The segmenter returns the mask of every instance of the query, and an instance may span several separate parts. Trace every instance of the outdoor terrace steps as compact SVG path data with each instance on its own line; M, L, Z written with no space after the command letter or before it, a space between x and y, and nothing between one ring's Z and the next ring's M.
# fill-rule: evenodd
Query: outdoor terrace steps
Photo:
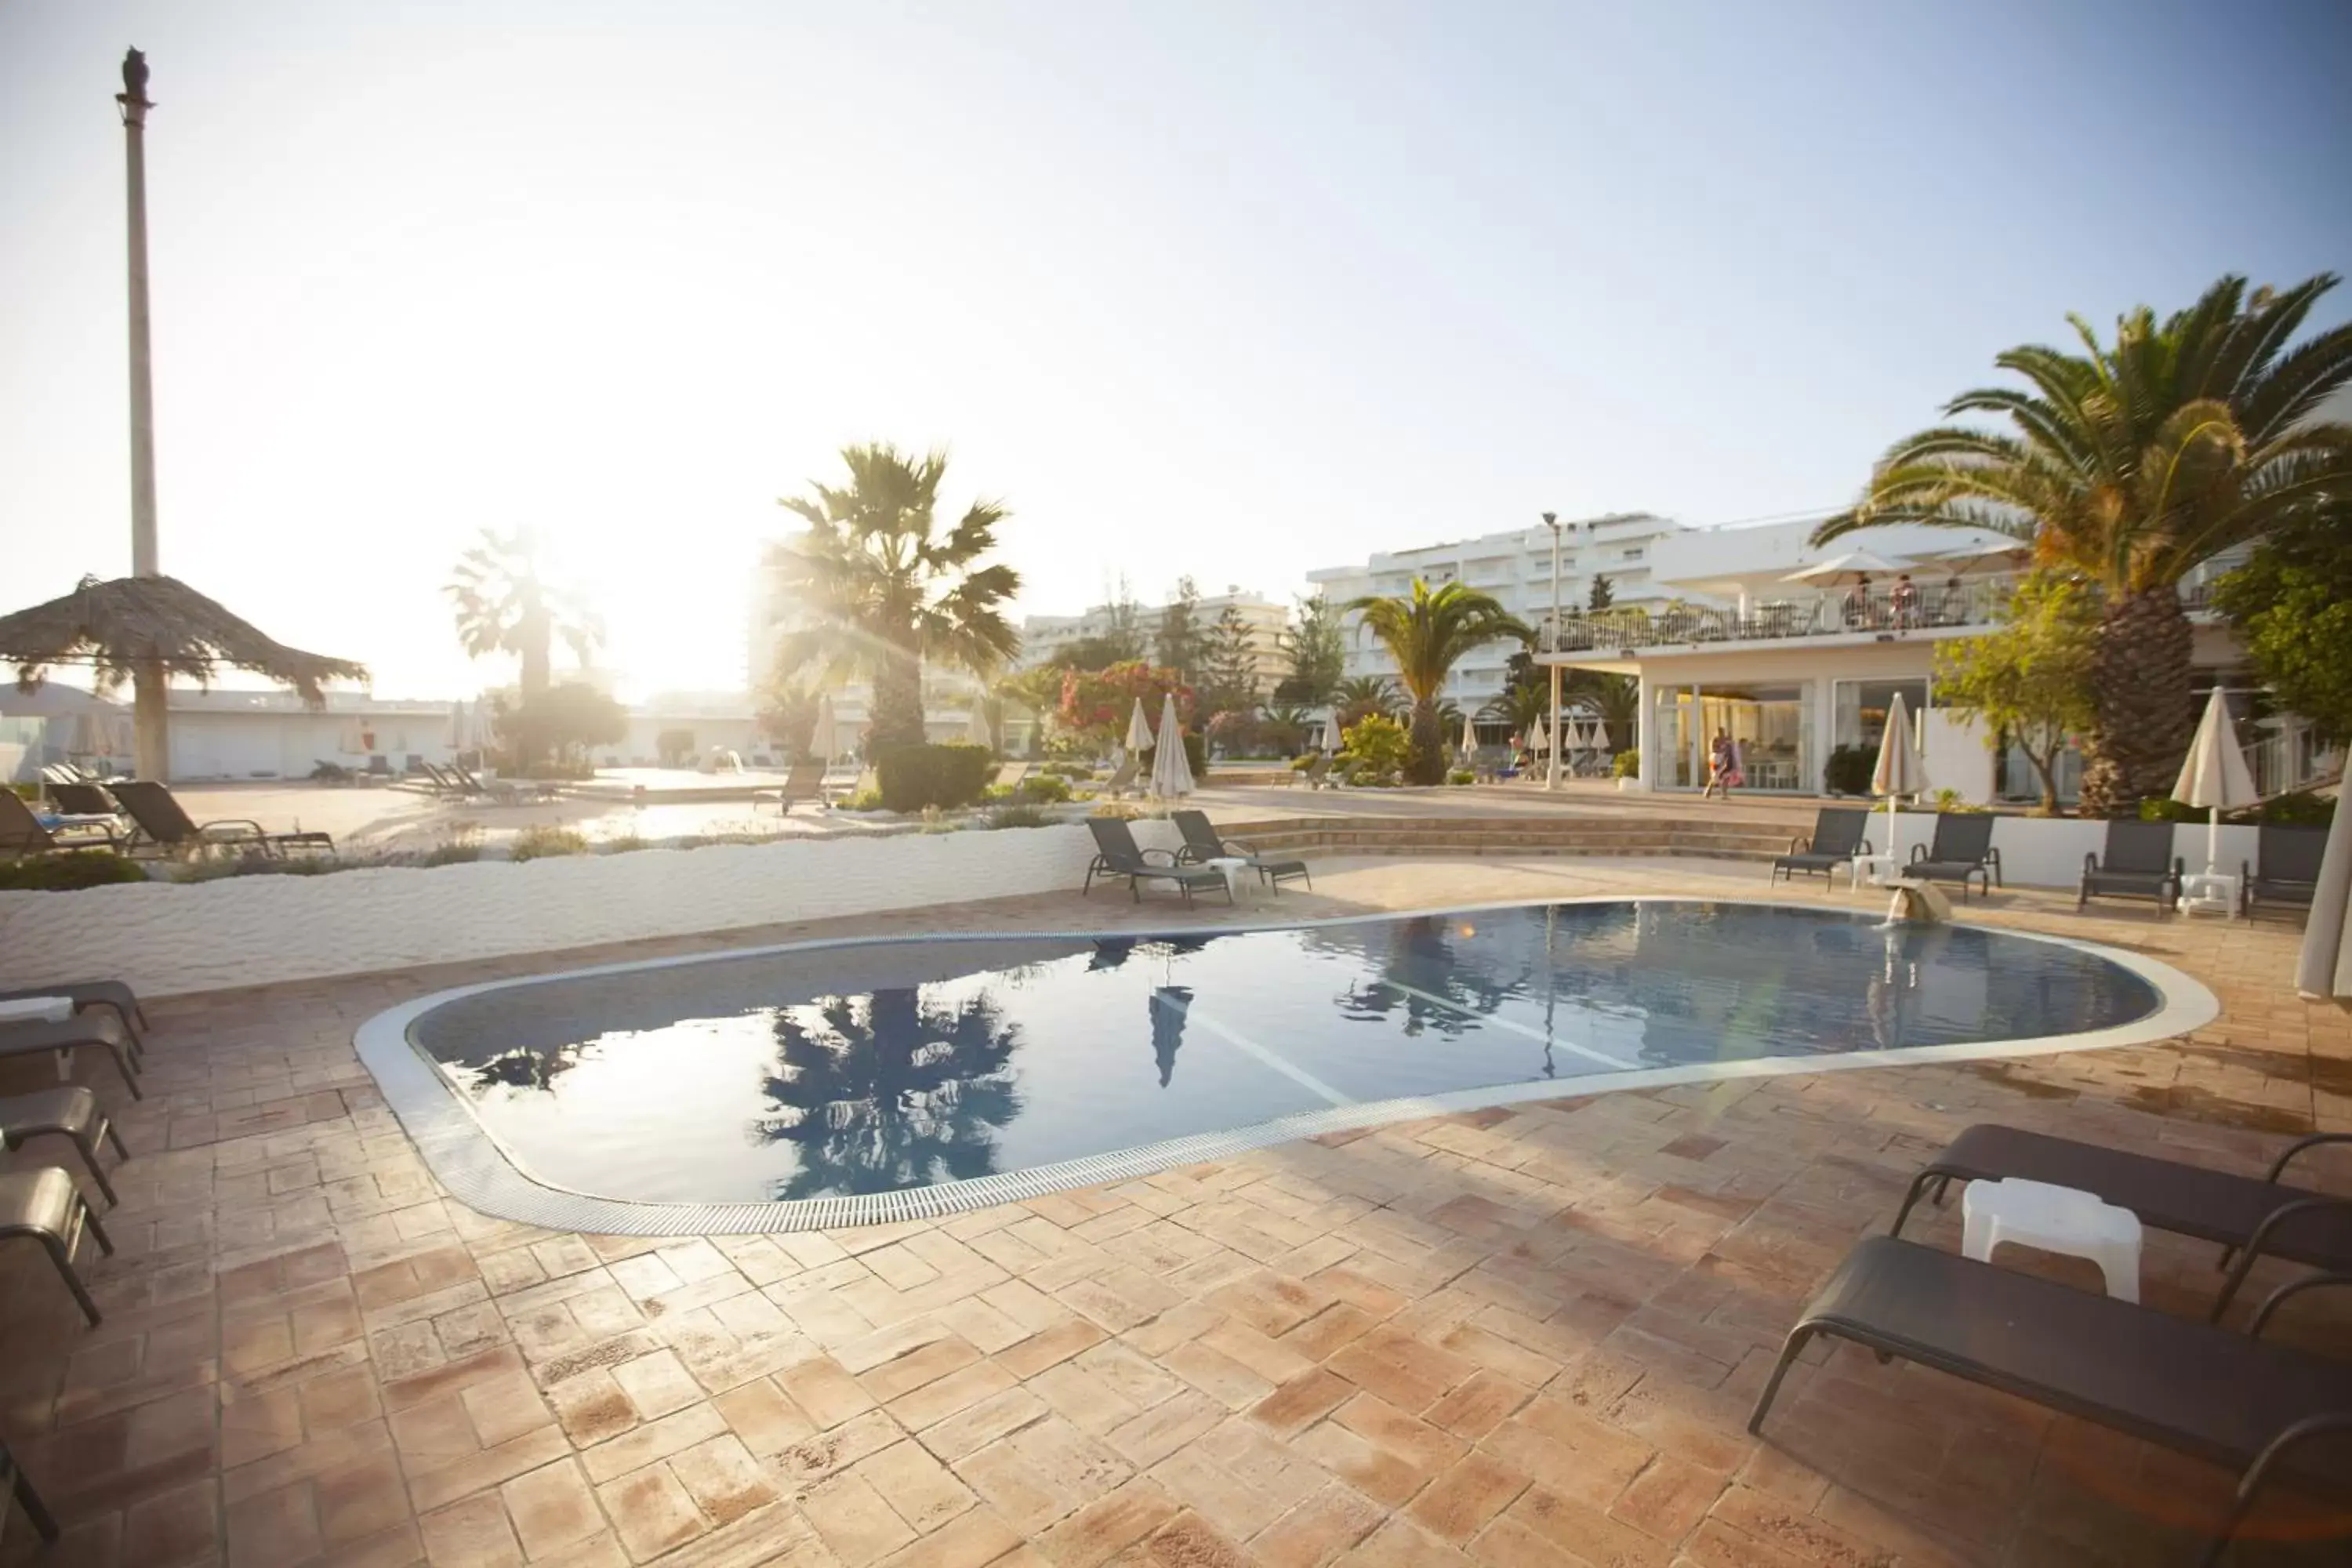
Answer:
M1574 816L1549 820L1352 816L1324 817L1289 817L1221 823L1218 830L1262 853L1318 851L1355 855L1532 855L1703 858L1765 861L1788 852L1793 830L1788 825L1759 821Z

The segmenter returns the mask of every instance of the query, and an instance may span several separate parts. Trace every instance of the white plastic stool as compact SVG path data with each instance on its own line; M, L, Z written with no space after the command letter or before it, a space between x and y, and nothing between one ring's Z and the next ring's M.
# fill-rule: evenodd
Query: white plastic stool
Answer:
M2001 1243L2024 1245L2095 1262L2102 1271L2109 1297L2137 1303L2143 1228L2136 1215L2084 1192L2034 1181L2011 1179L1969 1183L1964 1194L1964 1257L1987 1263Z

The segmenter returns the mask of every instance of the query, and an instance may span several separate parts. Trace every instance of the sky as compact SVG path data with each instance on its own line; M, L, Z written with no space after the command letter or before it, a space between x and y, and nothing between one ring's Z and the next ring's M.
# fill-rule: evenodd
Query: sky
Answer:
M1640 508L1702 525L1828 509L1851 499L1879 450L1992 374L1992 354L2144 303L2178 309L2225 271L2281 283L2352 266L2352 7L2336 0L1755 4L1004 3L229 0L11 0L0 23L0 609L129 570L120 55L145 49L161 562L288 643L370 664L380 696L467 695L511 670L465 659L439 587L479 529L536 526L604 615L623 695L740 682L745 606L762 543L788 531L775 499L836 474L845 443L947 447L949 501L1003 500L1003 558L1023 573L1022 612L1075 613L1121 579L1149 603L1180 574L1288 596L1310 568L1563 516ZM2325 302L2315 325L2352 315L2351 286Z

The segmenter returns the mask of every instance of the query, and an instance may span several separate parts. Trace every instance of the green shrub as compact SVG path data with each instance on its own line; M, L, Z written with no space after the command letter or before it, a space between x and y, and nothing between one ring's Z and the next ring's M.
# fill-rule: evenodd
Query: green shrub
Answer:
M74 890L97 886L148 880L146 871L141 864L110 850L94 849L40 856L0 863L0 890Z
M2311 791L2302 791L2278 796L2264 804L2254 815L2260 822L2274 826L2329 826L2336 809L2336 803Z
M1083 763L1061 761L1052 761L1044 764L1041 772L1043 775L1081 781L1091 778L1094 770Z
M1288 766L1295 772L1302 772L1311 766L1320 752L1308 752L1292 758Z
M1344 747L1337 761L1351 783L1370 784L1392 780L1401 775L1412 754L1410 736L1404 726L1392 717L1372 713L1343 731Z
M2167 797L2147 797L2139 801L2135 815L2142 821L2183 823L2206 821L2209 813Z
M856 792L841 804L837 809L863 812L877 811L883 809L883 797L878 788L869 787Z
M1055 814L1037 805L1014 804L999 807L986 814L985 826L991 829L1032 828L1054 826L1060 820Z
M1023 803L1039 805L1067 802L1074 796L1069 780L1060 775L1045 774L1027 778L1017 787L1016 798Z
M1475 783L1475 771L1463 768L1450 770L1446 777L1446 783L1450 785L1469 785Z
M1876 753L1872 748L1842 744L1832 750L1823 769L1823 781L1826 791L1832 795L1867 795L1871 794L1873 775L1876 766Z
M962 742L941 744L922 743L883 748L875 758L882 805L896 812L915 812L932 806L950 809L973 805L981 799L993 764L988 749Z
M1641 766L1641 754L1638 749L1629 749L1616 753L1612 761L1612 773L1615 779L1639 778Z
M427 868L450 864L476 862L480 858L480 847L478 842L467 840L436 846L420 856L416 864Z
M605 854L621 854L645 849L648 843L641 836L632 833L618 836L604 841L598 847L598 852Z
M318 876L357 868L355 863L331 857L279 858L255 851L223 857L208 857L181 864L170 874L173 882L197 883L254 876Z
M1204 740L1200 734L1189 731L1182 734L1182 744L1195 784L1206 781L1209 772L1209 764ZM1150 775L1154 763L1156 750L1155 746L1144 748L1138 752L1139 776L1147 778Z
M7 787L22 799L29 803L37 803L42 797L42 786L37 784L11 784Z
M519 832L509 847L509 859L519 862L542 858L582 855L589 852L588 840L578 830L561 826L541 825L527 827Z

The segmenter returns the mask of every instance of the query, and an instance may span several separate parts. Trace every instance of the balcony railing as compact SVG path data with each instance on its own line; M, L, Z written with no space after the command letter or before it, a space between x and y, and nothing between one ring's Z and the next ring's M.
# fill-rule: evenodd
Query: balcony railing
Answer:
M1638 607L1571 615L1556 626L1548 620L1538 628L1538 651L1560 653L1864 635L1895 636L1992 625L2011 592L2011 579L1993 578L1915 589L1907 595L1880 587L1806 594L1753 603L1748 610L1675 605L1656 611Z

